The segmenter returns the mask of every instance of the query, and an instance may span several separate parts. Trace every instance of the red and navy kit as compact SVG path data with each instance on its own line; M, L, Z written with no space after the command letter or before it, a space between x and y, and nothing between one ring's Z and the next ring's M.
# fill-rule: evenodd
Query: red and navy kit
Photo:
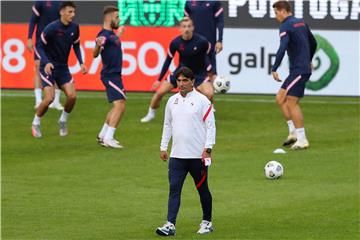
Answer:
M212 196L209 189L208 182L208 167L204 165L202 159L183 159L171 157L168 164L168 175L170 186L169 198L168 203L168 207L167 220L172 223L176 225L176 220L180 205L181 197L181 193L184 181L188 173L192 176L195 185L199 194L203 213L202 220L212 221Z
M211 50L209 54L211 64L213 68L212 72L216 73L216 60L214 47L216 42L222 42L223 38L224 19L223 12L223 8L220 1L199 1L193 0L186 2L184 11L185 15L190 17L193 20L195 28L195 32L205 37L212 45Z
M83 64L83 62L80 50L80 37L79 26L75 23L71 22L69 25L64 25L60 20L56 20L45 27L44 31L41 33L39 42L38 52L40 56L40 76L43 81L43 86L51 86L56 81L59 87L66 83L72 81L72 79L68 69L68 59L70 52L72 46L73 46L75 54L80 64ZM53 63L55 72L48 77L44 71L44 68L47 63Z
M34 32L36 26L36 42L34 50L35 54L34 55L34 59L37 60L39 59L39 54L38 56L37 50L40 39L40 35L41 33L48 24L60 18L59 10L60 10L61 1L35 1L32 7L32 16L29 23L28 32L28 39L32 39L33 32Z
M176 37L170 44L168 51L167 57L163 65L158 81L162 80L166 73L176 52L178 52L179 56L179 65L177 69L181 67L185 66L189 68L194 72L195 76L195 87L199 86L203 82L208 80L208 73L212 68L208 55L211 49L211 45L205 38L198 34L194 33L192 38L189 40L185 40L180 36ZM168 81L175 87L177 86L176 81L174 77L175 69L174 73L169 76Z
M123 86L121 72L122 74L122 51L120 38L111 30L102 29L98 34L97 37L104 37L105 39L101 47L102 68L101 73L101 79L106 89L107 93L108 101L112 102L116 100L126 99L125 91Z
M287 95L303 97L305 85L311 74L311 62L316 50L317 45L316 41L307 24L301 19L289 16L282 23L280 27L280 46L277 52L275 62L272 68L272 71L276 71L282 60L286 51L288 55L290 64L290 74L281 87L287 90Z

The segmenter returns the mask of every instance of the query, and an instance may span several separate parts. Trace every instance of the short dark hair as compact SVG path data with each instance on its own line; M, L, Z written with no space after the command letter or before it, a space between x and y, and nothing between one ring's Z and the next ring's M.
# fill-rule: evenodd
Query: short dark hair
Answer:
M106 6L105 6L103 10L103 15L105 15L109 13L118 12L119 10L117 7L110 5Z
M277 9L280 10L284 10L288 12L291 12L291 6L289 1L278 1L274 3L272 7Z
M179 22L179 24L183 23L184 22L191 22L193 25L193 20L189 17L188 16L184 16Z
M75 9L76 9L76 5L75 5L74 1L66 1L62 2L62 3L60 7L60 11L61 10L67 7L71 7Z
M181 67L176 71L175 76L176 81L180 75L184 75L183 76L192 80L196 79L195 78L195 76L193 72L190 68L186 67Z

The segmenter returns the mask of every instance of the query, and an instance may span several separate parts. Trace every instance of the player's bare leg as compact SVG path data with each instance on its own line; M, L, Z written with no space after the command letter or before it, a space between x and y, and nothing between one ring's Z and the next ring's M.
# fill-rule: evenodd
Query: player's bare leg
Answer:
M297 138L296 136L295 127L291 117L291 115L287 102L286 90L282 88L281 87L277 94L276 99L276 101L282 113L284 118L286 121L288 125L289 130L289 134L286 140L284 141L283 146L288 146L295 142L296 142Z
M40 129L40 125L41 117L47 112L49 105L53 102L55 93L55 90L53 86L47 86L45 87L44 88L44 98L40 104L37 108L36 111L32 124L32 133L33 137L38 138L42 137L42 135Z
M155 118L155 115L156 111L159 107L162 99L164 95L171 91L174 87L172 84L166 81L164 81L161 85L159 89L155 92L151 100L148 112L146 116L141 119L141 122L144 123L149 122Z
M305 133L303 115L299 104L300 98L293 96L287 96L286 99L286 103L290 112L291 118L292 119L296 129L295 128L297 139L297 140L293 146L292 145L292 149L305 149L309 147L309 143L306 137Z
M212 84L209 80L208 82L204 82L199 86L197 87L197 91L198 90L203 94L210 100L212 100L212 99L214 95L214 89Z
M60 111L64 109L64 108L61 104L60 102L61 90L57 85L55 82L55 96L54 101L50 104L49 108L53 108L58 110Z
M35 64L34 81L34 88L35 100L35 104L34 108L37 109L37 107L41 104L42 100L42 94L40 74L39 75L40 62L39 60L35 60Z
M102 144L106 133L109 126L110 118L112 113L113 107L107 114L105 121L101 130L97 136L97 141Z
M69 115L73 109L75 105L76 101L76 92L74 86L75 85L71 82L68 82L61 86L66 96L66 100L64 108L58 122L60 127L59 134L60 136L64 136L68 135L67 122Z
M120 148L124 147L123 146L119 144L119 142L114 139L114 135L117 128L125 111L126 100L122 99L121 100L117 100L113 101L113 107L108 113L106 122L108 126L104 136L103 138L103 142L102 144L107 147Z
M48 108L49 105L53 102L55 93L55 88L52 86L46 86L44 89L44 98L40 104L36 111L36 115L39 117L41 117L47 112Z
M125 100L116 100L114 101L113 102L113 107L111 111L111 113L109 117L109 123L108 123L110 127L117 128L120 121L125 111Z

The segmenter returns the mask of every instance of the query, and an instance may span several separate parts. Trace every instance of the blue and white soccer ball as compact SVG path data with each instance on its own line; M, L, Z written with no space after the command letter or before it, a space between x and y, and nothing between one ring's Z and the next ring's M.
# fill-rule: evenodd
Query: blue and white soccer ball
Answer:
M217 76L213 83L214 88L216 93L225 93L229 91L230 87L230 81L227 77L223 76Z
M265 176L269 179L276 179L280 178L283 174L284 173L284 169L282 165L279 162L275 161L271 161L266 164L264 169L265 173Z

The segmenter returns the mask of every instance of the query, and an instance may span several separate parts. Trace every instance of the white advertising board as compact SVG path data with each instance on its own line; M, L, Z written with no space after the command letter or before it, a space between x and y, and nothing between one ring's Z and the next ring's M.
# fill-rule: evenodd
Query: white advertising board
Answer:
M282 84L273 80L271 76L271 66L274 62L276 52L279 46L280 41L278 30L274 29L232 29L226 28L224 31L223 51L217 57L217 68L218 74L228 76L231 80L231 88L230 93L246 93L275 94ZM314 70L306 89L305 94L314 95L360 96L359 84L360 80L360 31L346 31L312 30L318 42L318 49L313 59ZM288 58L285 56L278 71L282 79L286 78L288 74Z

